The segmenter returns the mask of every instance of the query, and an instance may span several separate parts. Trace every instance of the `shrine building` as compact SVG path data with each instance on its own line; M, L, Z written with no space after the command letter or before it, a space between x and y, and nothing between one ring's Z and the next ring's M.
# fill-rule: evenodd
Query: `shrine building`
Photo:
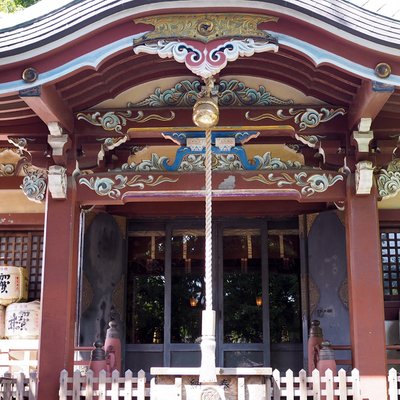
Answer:
M383 0L374 8L368 0L292 0L176 1L119 0L43 1L0 22L0 265L22 267L29 283L26 302L40 300L39 335L36 340L39 400L58 399L61 372L88 361L89 349L96 340L104 341L109 322L115 321L122 344L121 369L144 372L150 380L153 367L176 376L185 368L198 368L200 381L207 382L225 368L273 368L282 372L306 370L311 363L308 341L312 321L318 320L325 340L331 341L338 368L359 370L362 399L387 399L389 368L399 366L400 245L400 7Z

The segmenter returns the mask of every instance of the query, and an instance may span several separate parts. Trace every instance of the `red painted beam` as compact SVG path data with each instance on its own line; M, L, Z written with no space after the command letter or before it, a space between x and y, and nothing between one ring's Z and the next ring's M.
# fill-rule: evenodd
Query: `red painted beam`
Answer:
M248 108L220 107L220 114L219 123L216 130L257 130L271 132L280 135L284 133L291 135L296 131L301 134L322 134L342 132L347 132L346 116L339 112L330 119L324 121L324 117L316 124L300 131L301 118L307 109L313 109L318 113L325 114L321 110L326 108L335 110L342 109L346 112L346 107L322 107L318 105L308 105L307 107L297 106L268 107L268 108L254 107ZM187 131L202 130L195 127L192 120L192 109L176 108L172 110L164 108L141 109L137 108L128 108L131 115L126 118L126 126L124 123L122 131L132 137L143 132L150 132L175 131ZM106 130L101 127L101 118L108 112L113 112L118 119L120 112L126 113L128 109L111 109L103 110L93 109L86 113L82 113L90 116L98 112L96 119L97 125L92 124L85 120L82 115L77 114L76 127L80 134L105 134L112 135L117 133L111 129ZM277 115L280 109L284 116ZM293 108L293 112L288 111Z
M393 93L394 91L394 87L381 84L376 82L368 81L363 81L363 82L352 105L349 110L348 117L348 128L351 130L357 130L357 126L361 118L370 118L374 120Z
M359 369L362 380L362 388L363 398L374 399L382 399L386 398L387 367L386 360L383 290L378 211L376 189L371 195L359 196L355 195L355 180L353 175L348 181L345 207L347 260L351 341L353 366Z
M297 170L270 170L268 171L217 172L213 173L213 195L215 201L238 200L292 200L305 203L322 202L339 202L345 200L345 176L340 173L330 171L314 170L303 171ZM133 202L198 201L204 199L204 173L164 173L114 172L84 175L76 177L77 187L77 200L82 204L109 205Z
M76 317L76 299L78 254L79 210L74 193L70 186L68 192L68 201L53 200L49 194L47 200L45 235L44 239L45 243L42 278L41 315L41 321L38 369L38 385L37 398L43 400L53 400L58 398L59 376L61 370L66 369L71 373L73 366L74 344L74 332Z
M4 177L0 177L0 189L20 189L21 183L22 185L23 177L21 176L2 176Z
M238 215L251 218L271 216L275 218L278 217L291 216L306 213L314 213L324 211L330 208L324 203L299 203L295 201L285 201L283 204L281 201L261 200L251 202L251 207L248 202L239 200L235 201L215 201L213 204L213 217L227 217L236 218ZM194 217L203 219L205 214L205 201L180 202L158 202L156 206L151 202L139 202L126 204L122 207L119 205L106 207L107 212L114 214L126 216L128 218L158 218L162 217L166 219L188 217Z
M3 212L0 216L0 230L5 230L22 229L20 228L27 229L32 229L34 230L43 229L44 225L44 213L10 213L4 214Z
M26 103L40 118L43 121L47 124L50 122L59 122L62 127L72 134L74 127L74 117L68 105L60 96L54 86L39 86L34 88L28 89L20 92L20 96Z

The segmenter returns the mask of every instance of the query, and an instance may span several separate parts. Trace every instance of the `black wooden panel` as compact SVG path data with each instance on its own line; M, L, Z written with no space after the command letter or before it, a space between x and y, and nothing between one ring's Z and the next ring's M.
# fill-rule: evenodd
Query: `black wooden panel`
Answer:
M86 228L84 239L82 263L81 302L81 308L79 332L79 345L88 346L98 339L104 341L108 323L112 319L118 323L122 342L124 338L125 326L125 287L126 253L125 224L118 223L117 218L102 212L94 217Z
M310 230L308 238L310 306L311 319L320 319L325 339L330 341L334 344L350 344L348 304L347 273L346 246L345 229L335 211L319 213Z

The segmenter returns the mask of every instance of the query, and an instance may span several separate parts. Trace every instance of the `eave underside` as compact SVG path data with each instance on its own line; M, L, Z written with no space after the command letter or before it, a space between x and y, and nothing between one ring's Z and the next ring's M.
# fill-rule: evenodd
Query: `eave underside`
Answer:
M370 74L379 55L374 49L366 55L357 43L352 43L347 52L343 50L346 41L336 37L339 51L336 56L340 63L316 61L314 56L283 41L277 53L268 52L256 54L249 58L242 57L227 65L216 77L218 81L238 77L251 79L257 89L257 82L274 82L289 87L316 102L271 107L220 107L219 130L255 130L260 134L252 143L258 145L276 144L293 148L303 156L307 167L336 171L344 166L354 171L356 162L363 158L379 167L386 166L396 154L400 132L400 89ZM10 91L0 95L0 148L10 147L10 139L15 142L24 137L33 164L41 169L56 164L65 165L70 175L78 162L81 169L92 169L97 173L117 168L128 159L134 146L161 146L169 144L162 136L163 132L176 129L189 130L193 127L191 107L182 108L132 109L132 112L144 113L145 117L155 114L161 117L157 121L127 123L123 133L128 139L102 153L105 140L119 140L121 132L77 120L79 113L116 112L116 109L96 109L96 105L114 99L129 89L143 88L163 79L174 81L198 79L184 65L171 59L145 54L135 54L131 46L118 48L94 63L80 62L82 55L91 55L94 48L94 33L88 33L65 46L64 52L57 48L47 56L37 56L24 61L24 67L40 65L51 71L67 57L75 66L66 72L55 75L53 80L42 83L39 70L39 84L26 85L26 90ZM292 112L299 115L302 108L306 110L343 110L340 116L327 123L307 126L306 130L277 117L281 111L288 116ZM124 38L123 27L130 26L131 33L145 29L124 17L103 29L98 28L100 41L96 49L100 51L102 45ZM264 23L262 29L273 28L285 35L289 33L303 40L307 22L295 23L295 17L280 15L280 23L273 27ZM363 155L351 135L362 119L371 119L373 135L367 151ZM331 34L316 24L308 34L309 44L313 46ZM59 135L65 135L68 145L55 156L54 143ZM373 64L369 65L368 77L356 73L358 66L362 71L369 54ZM330 52L335 46L335 39L331 39L321 51ZM348 56L348 65L359 65L352 69L343 67L343 54ZM262 119L263 112L273 114L277 119ZM16 72L10 68L5 70L7 77ZM59 133L52 132L51 123L55 123ZM324 13L329 13L327 4L323 4ZM310 137L316 138L314 145L310 141ZM143 97L151 94L143 91ZM308 43L303 41L305 50ZM297 8L289 2L289 7Z

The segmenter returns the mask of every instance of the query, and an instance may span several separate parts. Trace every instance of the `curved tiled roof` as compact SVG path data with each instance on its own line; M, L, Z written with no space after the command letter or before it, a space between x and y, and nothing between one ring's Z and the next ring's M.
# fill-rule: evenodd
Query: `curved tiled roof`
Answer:
M397 0L346 0L359 7L374 13L379 14L386 17L398 20L400 19L400 2Z
M167 78L178 80L189 75L186 66L170 58L163 58L144 53L137 54L132 51L133 39L141 37L151 28L147 25L133 23L134 19L148 15L184 13L201 14L205 12L247 13L280 17L276 23L262 23L258 28L267 30L279 42L279 51L254 54L251 58L241 57L229 64L219 75L220 79L246 75L254 81L269 80L289 86L323 103L352 110L352 116L322 132L330 137L330 146L336 158L337 149L344 147L344 137L349 125L353 126L356 118L376 100L376 116L373 129L380 141L398 133L400 114L400 21L376 14L346 0L176 0L80 0L66 1L42 0L42 2L2 25L0 20L0 133L17 137L26 133L46 144L48 130L44 122L50 117L43 112L56 113L55 117L67 125L73 113L88 109L127 90ZM97 136L76 131L92 154L96 156L98 147ZM37 80L29 84L20 78L27 67L35 68L38 73ZM378 63L387 63L393 72L383 79L374 72ZM385 157L391 157L395 139L389 138L382 147ZM41 110L42 102L49 109Z
M187 8L199 7L199 2L191 0L168 1L163 0L78 0L56 2L58 9L51 9L48 5L55 2L48 0L35 5L9 20L0 21L0 57L7 57L23 53L36 48L53 43L60 39L93 29L101 21L105 23L113 23L116 19L127 18L134 12L145 12L155 8L164 9L179 8L183 11ZM258 8L266 11L289 12L299 18L310 17L318 23L324 24L324 29L331 29L336 34L346 33L352 35L354 41L358 37L389 49L400 49L400 21L375 13L389 8L378 7L372 8L373 0L321 0L317 2L313 0L264 0L255 2L250 0L238 0L231 2L217 0L211 1L203 0L201 4L202 8L217 7L246 8L250 11ZM381 3L389 4L388 0L380 0Z

